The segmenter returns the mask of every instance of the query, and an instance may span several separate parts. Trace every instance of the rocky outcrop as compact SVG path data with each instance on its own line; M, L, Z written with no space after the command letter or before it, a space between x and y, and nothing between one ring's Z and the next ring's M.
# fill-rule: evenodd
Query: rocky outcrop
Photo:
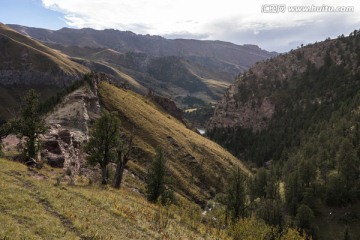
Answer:
M229 88L227 92L219 102L215 110L214 115L208 126L209 130L216 128L240 127L250 129L254 132L260 131L267 127L269 122L273 118L276 111L279 112L285 110L289 98L294 97L298 95L297 105L304 107L302 96L298 94L296 89L305 78L303 75L320 68L326 64L326 61L331 61L339 65L344 61L338 52L332 51L336 45L341 45L334 40L328 40L321 43L311 45L295 50L283 55L257 63L246 72L238 77L234 84ZM326 95L331 95L331 89L327 93L306 101L314 103L319 103L330 100Z
M249 101L242 103L237 101L236 97L238 93L238 85L232 85L229 89L224 98L220 101L215 109L214 115L210 120L208 128L210 129L217 128L240 127L244 128L251 129L255 132L259 131L266 127L268 120L270 120L275 112L275 106L269 98L264 98L260 100L255 98Z
M88 141L89 133L89 124L99 116L100 112L100 106L97 94L96 88L99 75L95 75L94 79L94 90L86 85L71 93L65 97L61 104L51 113L46 118L46 123L50 126L50 130L43 136L41 156L43 160L51 166L65 169L73 175L79 174L83 169L85 161L85 156L81 149L82 146Z
M46 119L47 123L51 126L60 125L63 129L60 135L64 140L69 142L69 132L78 131L82 132L86 135L88 131L88 126L90 121L96 118L100 111L100 106L98 98L96 94L88 86L84 86L77 90L66 96L62 103L55 109L55 111L48 115Z
M86 142L88 137L87 133L85 132L71 130L58 124L55 125L52 125L48 133L43 136L42 142L42 146L41 157L46 163L55 168L61 168L70 169L73 174L78 174L83 166L85 161L85 157L80 148L82 144Z

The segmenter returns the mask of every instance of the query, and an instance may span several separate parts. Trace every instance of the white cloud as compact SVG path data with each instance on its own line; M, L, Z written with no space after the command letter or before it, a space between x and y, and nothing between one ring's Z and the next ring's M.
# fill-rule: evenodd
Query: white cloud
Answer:
M63 13L65 21L69 26L79 28L88 27L99 29L112 28L122 30L130 30L136 33L169 36L194 36L200 38L225 40L237 43L247 43L264 44L263 32L276 31L283 29L302 29L307 26L309 31L321 40L327 37L321 35L329 33L322 31L327 24L334 24L330 21L334 19L340 20L343 24L347 23L352 27L360 22L360 2L356 0L340 1L332 0L322 3L315 0L294 0L290 1L266 0L255 0L245 4L238 0L207 1L203 0L42 0L44 7ZM332 6L355 6L355 12L351 13L291 13L287 11L283 13L261 13L262 5L271 3L306 6L304 5L313 5L320 6L324 4ZM281 36L273 35L279 39L272 44L265 44L269 50L286 50L290 48L291 42L306 42L305 36L288 36L286 34ZM347 32L339 32L346 30L346 25L337 29L333 29L333 33L338 35L342 33L347 34ZM240 39L227 38L227 36L238 36ZM243 42L247 39L253 39L255 42ZM297 32L289 31L293 34Z

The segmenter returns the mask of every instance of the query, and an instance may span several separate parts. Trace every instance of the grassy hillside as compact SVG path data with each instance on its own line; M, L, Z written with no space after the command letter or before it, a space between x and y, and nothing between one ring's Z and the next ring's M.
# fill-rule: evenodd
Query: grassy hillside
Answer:
M262 239L272 236L277 240L299 240L304 239L293 229L284 230L283 236L276 234L276 229L270 227L262 221L251 218L241 219L234 229L230 226L226 229L217 225L216 221L201 222L201 208L189 202L179 205L163 206L147 202L143 196L129 188L124 187L120 190L91 185L83 178L77 178L74 185L69 185L64 181L60 182L56 180L62 171L45 167L39 170L29 168L19 163L0 158L0 187L1 191L0 206L0 239L44 239L48 240L55 239L91 239L95 240L120 239L235 239L249 240Z
M44 101L58 92L63 88L70 85L83 78L83 74L90 71L87 67L70 60L69 57L38 42L28 37L24 36L0 23L0 119L8 119L14 116L21 103L19 100L32 87L41 94L41 100Z
M27 57L31 64L31 68L36 68L36 70L46 72L50 69L54 68L58 68L63 71L65 75L67 74L76 76L77 75L85 73L89 71L86 67L72 61L65 55L42 44L37 41L23 35L0 23L0 35L2 39L6 39L0 46L1 51L0 60L0 70L7 69L7 67L4 62L10 60L14 63L10 66L8 66L12 69L21 69L21 60Z
M1 191L0 206L0 239L161 239L211 239L215 236L215 232L200 223L200 209L195 206L188 207L186 214L178 207L173 206L169 209L161 208L157 205L148 203L141 195L123 187L120 191L89 185L78 177L76 186L68 186L65 182L56 187L56 177L61 173L55 169L29 170L24 165L0 158L0 187ZM193 215L186 215L188 213Z
M163 148L166 154L170 171L175 181L175 185L177 192L199 203L203 203L205 199L212 197L224 188L226 177L232 169L239 167L247 174L250 174L246 167L237 159L217 144L186 128L182 123L163 111L158 107L147 99L133 92L120 89L103 81L99 86L99 90L101 102L107 109L117 111L121 117L123 126L129 131L135 125L136 131L135 142L138 148L131 166L138 174L142 175L146 172L146 168L155 154L156 147L159 146Z

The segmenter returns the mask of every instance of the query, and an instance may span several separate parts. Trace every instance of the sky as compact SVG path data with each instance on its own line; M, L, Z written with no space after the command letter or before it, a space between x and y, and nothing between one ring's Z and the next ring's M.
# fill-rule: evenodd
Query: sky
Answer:
M15 24L56 30L63 27L80 28L109 29L128 30L138 34L160 35L167 38L187 38L205 40L219 40L231 42L238 44L254 44L269 51L285 52L296 48L302 44L306 44L324 40L329 37L334 38L342 34L347 35L355 29L360 29L360 0L354 0L258 0L252 0L246 4L239 0L0 0L0 22L7 24ZM350 11L341 11L335 7L350 7ZM331 7L339 11L333 13Z

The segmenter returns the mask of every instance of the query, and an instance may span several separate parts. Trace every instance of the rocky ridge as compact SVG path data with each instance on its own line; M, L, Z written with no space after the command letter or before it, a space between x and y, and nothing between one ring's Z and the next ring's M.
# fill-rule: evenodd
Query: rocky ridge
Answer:
M211 120L208 127L211 128L225 128L232 127L236 125L246 128L251 129L255 132L259 131L266 127L267 120L271 119L275 111L275 106L269 98L264 98L259 102L256 100L243 103L238 103L235 98L238 93L238 89L236 85L232 85L228 90L224 97L219 101L214 113L214 116Z
M100 106L96 86L97 81L101 81L101 75L96 75L94 81L94 89L87 85L82 86L77 90L69 94L57 108L46 117L46 122L50 128L48 132L43 136L42 143L43 150L41 152L41 156L47 163L53 167L58 167L68 169L71 173L76 175L80 173L85 161L85 157L81 150L82 145L87 142L89 135L89 126L90 122L95 120L100 115Z

